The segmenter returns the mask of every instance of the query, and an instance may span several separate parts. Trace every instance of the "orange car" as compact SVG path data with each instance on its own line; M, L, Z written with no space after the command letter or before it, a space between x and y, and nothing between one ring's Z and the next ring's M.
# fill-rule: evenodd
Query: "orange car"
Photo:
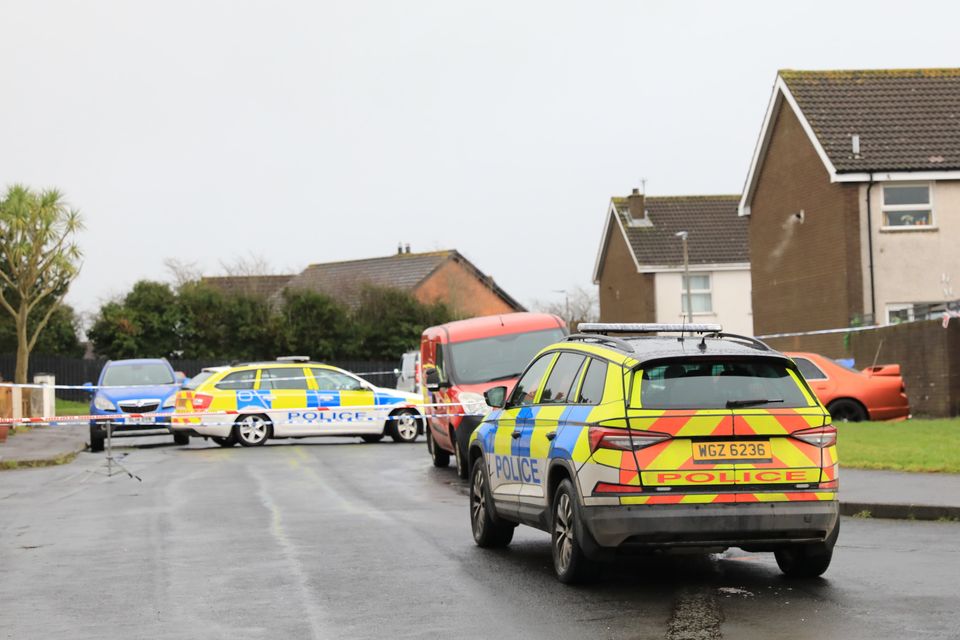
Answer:
M811 353L787 353L795 362L805 378L836 421L893 420L909 418L910 413L909 404L899 365L878 365L859 371L844 366L835 361L820 355Z

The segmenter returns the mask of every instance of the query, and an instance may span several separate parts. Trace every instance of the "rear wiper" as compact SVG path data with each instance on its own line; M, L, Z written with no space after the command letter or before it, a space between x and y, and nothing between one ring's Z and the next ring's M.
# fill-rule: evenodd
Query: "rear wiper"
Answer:
M772 403L781 403L785 401L782 399L744 399L740 400L728 400L725 407L729 408L744 407Z

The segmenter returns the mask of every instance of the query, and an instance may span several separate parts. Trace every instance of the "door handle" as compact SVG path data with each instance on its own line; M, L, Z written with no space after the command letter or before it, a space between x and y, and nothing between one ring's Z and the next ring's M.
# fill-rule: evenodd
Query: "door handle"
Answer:
M512 438L514 439L518 439L520 438L522 434L522 430L514 430L511 434Z
M554 440L557 436L557 432L555 431L551 431L546 434L546 438L550 441Z

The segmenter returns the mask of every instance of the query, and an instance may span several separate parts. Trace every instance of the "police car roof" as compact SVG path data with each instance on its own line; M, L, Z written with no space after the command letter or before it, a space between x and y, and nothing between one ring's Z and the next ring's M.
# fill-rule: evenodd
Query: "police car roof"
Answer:
M642 363L665 358L705 358L728 357L762 357L788 360L787 356L772 349L758 340L740 336L712 336L678 335L626 336L619 338L590 334L576 334L567 338L566 342L579 342L596 345L616 352L625 357L632 358Z

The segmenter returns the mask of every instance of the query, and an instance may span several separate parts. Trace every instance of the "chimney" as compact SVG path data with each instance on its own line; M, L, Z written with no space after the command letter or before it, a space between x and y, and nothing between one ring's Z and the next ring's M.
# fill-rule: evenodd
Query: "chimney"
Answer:
M402 243L398 243L397 252L398 255L402 255L403 253L403 247Z
M632 221L639 221L645 219L646 215L644 205L644 195L638 188L634 188L627 199L628 208Z
M407 254L410 254L411 248L410 244L408 242L405 246L405 251L403 251Z

